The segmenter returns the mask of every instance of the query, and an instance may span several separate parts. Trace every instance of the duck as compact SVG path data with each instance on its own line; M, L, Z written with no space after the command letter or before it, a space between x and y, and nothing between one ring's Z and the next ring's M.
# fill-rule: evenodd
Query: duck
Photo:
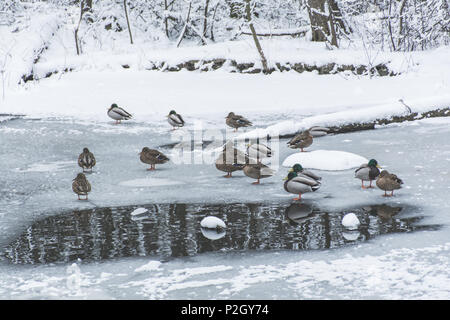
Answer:
M308 177L313 179L319 181L323 178L319 176L308 170L305 170L302 166L302 165L298 163L293 165L289 172L295 172L298 174L302 174L308 176Z
M308 130L313 137L319 137L327 135L330 130L329 128L325 127L318 126L314 126L308 129Z
M169 161L170 159L165 155L161 152L157 150L148 148L149 147L144 147L140 153L139 152L141 162L151 165L149 169L146 170L156 170L155 165L158 164L163 164Z
M88 200L88 194L91 190L91 185L84 174L82 173L78 173L75 179L73 179L72 185L72 189L78 196L78 200ZM81 199L80 196L85 196L85 199Z
M386 197L389 196L393 196L394 192L394 190L400 189L402 184L403 184L403 181L394 174L390 173L386 170L382 170L377 179L376 182L377 187L385 191L384 195L382 195ZM391 191L390 195L387 194L387 191Z
M230 112L226 118L226 124L230 127L234 128L235 133L240 127L247 127L252 126L252 122L251 122L245 118L243 116L234 114L234 112Z
M87 147L85 147L84 149L83 147L83 152L79 155L78 160L78 164L83 170L83 172L86 172L86 170L90 170L92 173L92 169L96 164L96 160L92 152L91 153Z
M132 118L132 115L122 108L120 107L115 103L113 103L107 112L108 116L113 119L116 120L116 124L118 124L122 121L120 120L128 120Z
M302 194L310 192L314 192L318 190L321 186L321 182L301 173L299 175L296 171L291 171L286 178L284 178L285 182L284 183L284 189L288 192L294 194L299 194L298 198L294 198L293 200L297 201L297 200L301 201Z
M224 177L227 178L232 178L232 172L238 171L243 169L245 165L248 161L248 157L241 151L237 149L229 142L224 146L223 151L216 160L215 164L217 169L227 173ZM233 156L233 160L229 159L227 162L227 154L229 157Z
M272 157L272 150L267 145L259 143L254 143L252 144L247 144L247 155L248 157L257 159L259 163L261 159L268 158Z
M308 147L312 145L313 141L313 137L310 133L309 130L306 130L302 132L293 137L290 141L287 142L288 146L293 149L297 149L300 148L302 153L303 152L305 151L303 149Z
M355 178L360 179L361 181L361 188L363 189L370 188L374 188L372 185L372 181L377 179L378 175L379 177L380 172L379 168L381 168L378 164L377 160L373 159L370 159L368 163L364 164L362 164L359 168L355 170ZM370 183L368 187L364 186L364 181L369 181Z
M270 167L261 163L246 163L243 169L244 174L249 177L255 179L257 179L257 181L252 183L253 184L260 184L260 179L267 178L273 176L274 172Z
M176 111L175 110L171 110L167 116L168 122L173 128L174 131L176 128L183 127L185 124L185 122L180 114L176 113Z

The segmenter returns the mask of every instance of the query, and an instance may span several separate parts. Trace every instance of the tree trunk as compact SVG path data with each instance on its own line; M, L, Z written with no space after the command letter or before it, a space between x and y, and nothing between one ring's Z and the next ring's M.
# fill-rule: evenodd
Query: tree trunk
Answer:
M189 6L187 15L186 17L185 24L181 33L180 34L179 39L178 39L176 47L179 47L180 44L183 39L186 32L190 17L190 15L192 4L193 3L189 2Z
M165 31L167 38L169 38L168 25L168 20L165 12L165 14L164 19ZM167 0L164 0L164 6L166 12L168 10L168 5Z
M133 44L133 39L130 25L127 9L126 0L123 1L124 6L125 14L128 28L130 40L131 44Z
M335 22L339 27L345 34L350 34L352 31L350 27L345 22L342 16L341 10L340 9L336 1L337 0L328 0L329 4L331 8L330 12L331 11L333 15L333 19Z
M93 19L91 15L92 12L93 0L82 0L82 8L83 14L87 13L87 16L86 21L90 23L93 23Z
M325 8L326 0L308 0L307 4L308 6L308 12L310 20L312 33L312 41L322 42L327 41L327 38L330 34L329 23L328 25L329 20L329 16L325 12Z
M206 38L207 34L207 22L208 12L209 4L210 0L205 0L204 18L203 31L203 37Z
M81 49L79 43L78 34L81 23L83 17L84 11L85 13L84 6L84 1L82 0L80 4L80 16L77 27L76 28L74 32L76 47L77 55L80 55L81 53Z
M269 71L266 58L263 51L259 41L254 27L252 21L250 5L251 0L245 0L246 4L246 18L249 24L249 27L251 31L256 47L261 58L261 60L263 67L263 72L267 74Z

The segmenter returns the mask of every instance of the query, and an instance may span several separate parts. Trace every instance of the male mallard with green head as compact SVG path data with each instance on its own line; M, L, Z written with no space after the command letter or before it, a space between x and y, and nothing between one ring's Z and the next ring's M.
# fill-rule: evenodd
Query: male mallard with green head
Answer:
M171 110L167 116L169 124L172 125L173 129L174 130L179 127L183 127L185 123L185 122L180 114L178 114L173 110Z
M237 115L232 112L230 112L226 118L226 124L231 127L235 129L234 131L238 131L236 130L240 127L245 127L252 126L252 123L241 115Z
M289 172L294 172L298 174L298 175L301 174L305 175L315 180L320 181L322 178L319 176L308 170L306 170L301 166L302 165L298 163L293 165Z
M165 163L170 160L169 158L159 151L154 149L151 149L147 147L144 147L140 153L139 152L141 162L148 164L152 165L151 166L148 170L156 170L155 165L157 164L161 164Z
M302 153L303 152L305 151L303 149L308 147L312 145L313 141L313 137L308 130L306 130L302 132L293 137L290 141L287 142L288 146L293 149L297 149L300 148Z
M394 174L389 173L387 170L383 170L379 175L377 181L376 179L376 184L378 188L385 191L384 195L382 195L386 197L388 196L393 196L394 190L400 189L402 184L403 184L403 181ZM387 191L391 191L391 195L386 194Z
M84 174L79 172L75 179L73 179L72 185L72 189L78 196L78 200L88 200L88 194L91 190L91 185ZM80 196L85 196L85 199L80 199Z
M83 152L79 155L78 160L78 164L83 170L84 173L86 170L90 170L92 173L92 169L96 164L96 160L92 152L90 152L88 148L84 147Z
M294 194L299 194L298 198L294 198L293 200L301 200L301 195L305 193L317 191L321 185L320 181L313 178L304 174L295 172L296 171L291 171L285 179L284 188L287 192Z
M376 179L380 173L378 162L374 159L372 159L366 164L362 164L359 168L355 170L355 178L357 178L361 180L361 186L363 189L368 188L373 188L372 183L372 181ZM370 181L370 185L367 187L364 186L364 181Z
M132 118L132 115L119 106L115 103L113 103L107 112L108 116L113 119L116 120L116 124L118 124L122 121L120 120L128 120Z

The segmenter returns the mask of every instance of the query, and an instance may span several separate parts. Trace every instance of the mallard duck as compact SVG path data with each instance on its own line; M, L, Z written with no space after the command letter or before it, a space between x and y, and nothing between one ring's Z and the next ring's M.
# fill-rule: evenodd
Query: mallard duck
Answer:
M82 153L79 155L78 160L78 165L83 169L83 173L84 172L89 169L92 173L92 169L96 164L96 160L92 152L90 152L88 148L84 148Z
M320 181L322 178L319 176L310 171L304 169L301 165L301 164L296 163L298 164L294 164L290 170L288 171L292 172L296 172L294 173L300 174L300 173L309 177L315 180Z
M161 164L165 163L170 160L169 158L159 151L154 149L149 149L148 147L144 147L140 153L139 152L140 158L140 159L143 163L150 164L151 166L148 170L156 170L155 165L157 164Z
M313 126L308 130L313 137L319 137L327 135L330 129L325 127L317 126Z
M72 185L72 189L78 196L78 200L88 200L88 194L91 190L91 185L84 174L79 172L75 179L73 179ZM81 199L80 196L85 196L85 199Z
M117 106L117 104L113 103L110 108L109 108L107 113L109 117L115 120L116 120L116 124L120 123L122 119L123 120L128 120L132 118L132 115L126 111L122 108Z
M230 112L226 118L226 124L231 127L235 129L234 131L238 131L236 130L240 127L245 127L252 126L252 123L241 115L236 115L232 112Z
M389 196L393 196L394 190L400 189L402 184L403 184L403 181L394 174L389 173L387 170L383 170L379 175L377 181L376 179L376 184L378 188L385 191L385 193L383 196ZM387 191L391 191L391 195L386 194Z
M313 137L308 130L306 130L294 136L288 143L287 143L290 148L295 149L300 148L302 153L303 152L305 151L303 149L308 147L312 145L313 141Z
M183 127L185 123L185 122L180 114L178 114L173 110L171 110L169 114L167 116L169 124L172 125L173 129L174 130L179 127Z
M272 157L272 149L267 146L263 144L259 143L256 143L252 144L248 144L247 147L247 153L248 157L256 159L259 163L261 159Z
M248 161L248 157L244 153L237 149L231 144L227 143L224 147L223 151L218 158L215 163L217 169L228 173L223 177L228 178L232 177L232 172L240 170L243 170L244 166Z
M292 171L288 173L288 176L283 180L286 180L284 184L284 188L287 192L300 195L292 200L301 200L301 195L305 193L317 191L320 188L321 184L319 180L316 180L308 176L301 173L299 174L296 172Z
M362 189L369 188L373 188L372 183L372 181L376 179L380 173L379 167L380 169L380 167L375 159L371 159L367 164L362 164L359 168L355 170L355 178L361 179L362 186L361 184ZM364 186L364 181L370 181L370 185L367 187Z
M256 179L257 179L257 181L252 183L253 184L260 184L260 179L267 178L273 176L274 172L273 170L266 165L259 163L254 164L252 163L248 163L244 166L243 170L245 175L251 178Z

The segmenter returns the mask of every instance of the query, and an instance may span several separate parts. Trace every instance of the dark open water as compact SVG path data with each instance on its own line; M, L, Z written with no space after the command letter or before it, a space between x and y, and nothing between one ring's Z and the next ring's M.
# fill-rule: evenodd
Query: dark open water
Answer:
M379 235L420 230L435 230L440 226L418 224L423 217L414 214L419 209L411 207L392 207L385 205L376 205L354 208L340 212L327 212L304 203L280 204L249 203L243 204L210 205L206 204L167 204L138 206L148 209L148 213L132 216L130 212L139 207L133 206L95 209L66 212L37 221L26 229L21 235L4 249L3 256L14 264L26 264L68 262L76 260L91 261L134 256L155 256L162 260L168 260L174 257L192 256L206 252L217 251L230 252L254 250L314 250L335 248L368 240ZM228 225L224 232L202 229L199 222L208 215L213 215L223 220ZM362 223L356 231L346 230L341 223L342 217L348 212L354 212Z

